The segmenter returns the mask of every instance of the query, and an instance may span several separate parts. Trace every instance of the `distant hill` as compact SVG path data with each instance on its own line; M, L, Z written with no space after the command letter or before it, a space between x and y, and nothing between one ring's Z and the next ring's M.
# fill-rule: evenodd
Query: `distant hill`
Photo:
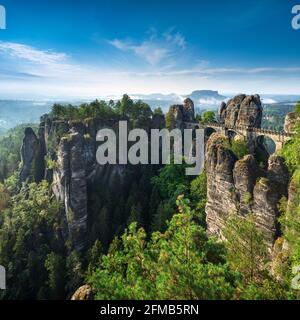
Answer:
M0 100L0 134L11 128L23 123L35 123L39 122L40 116L48 112L49 112L52 103L48 102L33 101L11 100Z
M227 98L228 97L219 94L218 91L206 90L198 90L193 92L189 95L187 97L191 98L194 102L195 106L201 110L202 109L215 109L219 107L222 101L226 100Z
M227 99L227 97L219 94L218 91L208 90L197 90L189 94L179 95L174 93L165 95L160 93L148 94L149 95L141 94L135 94L131 96L135 99L140 99L149 104L153 108L158 106L162 107L166 112L170 105L182 102L185 98L191 98L194 102L196 109L200 111L209 110L217 110L221 102Z
M210 99L225 100L227 97L224 96L219 94L218 91L206 90L196 90L198 91L193 91L188 97L195 100L204 99Z

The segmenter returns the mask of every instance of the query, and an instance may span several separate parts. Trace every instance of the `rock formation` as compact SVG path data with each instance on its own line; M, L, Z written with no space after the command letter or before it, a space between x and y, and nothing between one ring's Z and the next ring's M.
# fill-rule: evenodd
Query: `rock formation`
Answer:
M264 233L266 237L268 246L270 251L280 232L277 220L279 214L278 207L278 203L283 196L287 196L288 190L289 173L283 159L277 155L269 156L267 168L263 169L259 166L253 154L250 154L239 160L230 149L230 138L224 136L220 133L215 133L208 139L206 150L206 166L208 189L208 198L206 208L207 224L209 233L216 235L221 239L223 239L222 231L230 214L235 215L245 216L251 213L255 215L257 224ZM262 111L260 99L258 95L250 96L240 95L230 100L227 104L223 103L220 108L220 120L225 126L229 127L241 125L260 127L262 116Z
M223 103L221 105L219 112L220 123L224 124L228 128L236 126L247 126L260 128L262 119L262 108L261 101L259 95L254 95L248 96L241 94L228 101L227 104Z
M53 174L53 191L57 198L65 205L66 217L70 236L74 243L77 250L81 250L85 244L87 228L87 183L85 155L85 143L83 135L78 132L74 132L61 139L58 149L58 159Z
M195 120L195 114L194 105L193 101L189 98L187 98L186 100L185 98L183 105L174 105L170 107L170 111L173 112L176 124L176 128L184 129L185 127L185 122L194 122Z
M25 182L38 168L41 172L39 180L45 178L51 183L54 194L63 207L62 219L66 222L67 229L64 235L72 241L74 248L80 251L85 247L88 236L89 196L95 193L100 184L104 186L107 194L116 184L120 191L125 193L130 190L131 185L138 176L139 170L130 166L119 165L107 166L100 166L96 160L96 152L99 143L95 140L98 131L105 128L112 128L118 137L119 119L110 119L106 120L98 118L88 119L84 121L71 121L53 118L46 115L42 117L37 137L31 128L26 129L21 152L23 165L20 176L20 181ZM150 127L160 129L165 127L165 120L164 115L154 115ZM46 155L50 158L51 166L43 161ZM187 108L187 113L193 109L190 103ZM37 180L34 176L32 180Z
M237 160L234 154L223 145L224 139L220 134L213 133L207 143L206 150L206 163L207 187L206 220L209 234L217 235L219 238L223 239L222 233L222 229L229 214L236 214L237 210L234 200L234 188L233 171L234 165Z
M36 180L41 180L41 171L44 168L41 168L41 164L43 161L43 155L41 151L40 141L37 137L32 128L25 128L25 135L22 144L21 150L21 154L22 168L20 174L20 181L24 183L27 179ZM33 167L33 163L35 164Z
M93 300L93 294L94 296L92 289L89 285L84 285L79 288L78 288L71 298L71 300Z
M300 120L300 118L295 111L290 113L288 113L285 119L284 127L284 131L288 133L294 133L295 131L295 127L297 122L298 124Z
M38 138L30 127L26 129L22 149L22 156L23 166L20 177L21 182L29 178L31 170L39 163L39 168L43 168L41 161L46 154L51 157L52 166L47 165L43 174L52 183L53 191L57 199L63 204L64 210L63 215L67 225L67 235L77 250L81 250L86 245L88 229L88 222L91 211L91 195L99 195L99 190L107 194L115 185L125 194L131 188L131 184L138 175L138 170L134 170L129 166L116 165L112 166L100 166L96 160L96 152L98 145L96 141L96 135L99 130L105 128L111 128L118 134L118 120L88 119L84 121L70 121L50 118L44 115L41 120ZM252 153L239 160L229 147L231 138L223 136L219 133L213 133L206 144L206 168L208 184L207 204L206 209L208 232L223 239L222 230L230 214L244 216L252 212L257 218L257 223L266 235L270 249L280 232L277 222L278 212L277 204L281 197L287 194L288 172L282 158L276 155L270 157L266 168L261 169ZM259 95L239 95L220 106L220 122L229 127L243 125L257 127L261 127L262 111ZM183 105L175 105L171 107L176 123L177 128L184 129L188 122L195 122L194 105L191 99L186 99ZM160 129L165 126L164 115L153 115L151 127Z
M189 98L188 98L184 100L183 111L183 121L190 122L196 121L195 120L195 114L194 105L193 101Z

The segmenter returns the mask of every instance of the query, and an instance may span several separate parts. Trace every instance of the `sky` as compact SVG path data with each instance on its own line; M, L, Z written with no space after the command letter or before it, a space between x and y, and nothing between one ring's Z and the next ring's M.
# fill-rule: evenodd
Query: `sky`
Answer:
M300 31L292 28L292 9L300 0L213 0L207 1L193 0L51 0L0 0L0 4L6 8L7 30L0 30L0 98L90 98L114 95L141 93L169 93L186 94L195 90L206 89L217 90L222 93L300 94Z

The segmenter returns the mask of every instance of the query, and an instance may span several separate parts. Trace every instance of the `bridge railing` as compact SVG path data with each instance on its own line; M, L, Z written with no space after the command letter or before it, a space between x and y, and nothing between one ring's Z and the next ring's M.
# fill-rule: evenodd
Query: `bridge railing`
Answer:
M261 128L257 128L257 127L243 125L233 126L225 126L225 124L223 124L212 122L214 123L208 123L204 126L207 127L214 127L221 128L224 130L235 130L248 131L252 131L258 133L264 134L281 136L286 137L293 137L294 135L295 134L283 131L279 131Z

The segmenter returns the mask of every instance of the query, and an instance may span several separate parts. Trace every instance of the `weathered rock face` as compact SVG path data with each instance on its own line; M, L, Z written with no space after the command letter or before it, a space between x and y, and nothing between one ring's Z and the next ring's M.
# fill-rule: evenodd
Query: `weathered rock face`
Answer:
M96 118L83 121L69 121L50 118L46 115L41 118L38 138L30 128L26 129L22 150L22 156L24 164L21 176L22 181L26 180L36 158L40 158L43 165L43 172L42 177L51 182L53 191L57 199L63 206L62 218L67 227L64 231L65 238L71 239L74 248L80 250L84 248L88 240L89 216L99 214L101 207L95 198L107 197L111 190L118 190L118 196L126 196L134 182L139 179L141 173L138 168L127 165L99 165L96 160L96 154L99 143L95 140L99 130L109 128L113 130L118 138L119 121L115 119L107 120ZM163 115L154 115L152 120L151 127L160 129L165 127L165 119ZM45 169L44 157L46 153L51 159L51 166ZM100 188L105 195L99 193ZM112 239L104 239L103 242L108 241Z
M193 122L195 119L195 114L194 105L193 101L189 98L188 98L184 100L183 111L183 120L189 122Z
M241 94L228 101L226 105L224 102L221 105L219 113L220 121L223 124L227 127L242 126L250 126L260 128L262 119L262 108L261 101L259 95L254 95L248 96Z
M67 137L61 139L58 149L58 154L57 165L53 173L53 191L56 196L65 206L66 216L69 233L76 249L80 250L85 246L87 227L87 185L85 149L85 143L83 135L77 132L73 132Z
M283 196L287 197L288 193L289 173L282 157L275 155L273 155L269 158L268 167L264 177L260 178L255 185L253 193L253 197L252 212L256 215L258 224L265 234L268 241L269 247L270 249L281 232L277 221L280 213L278 207L279 202Z
M92 300L93 298L93 293L92 289L89 285L85 285L79 288L78 288L71 298L71 300Z
M255 158L251 155L247 155L242 159L235 163L233 173L235 193L236 193L237 197L236 199L239 207L239 214L244 216L251 212L251 208L250 205L253 193L254 186L259 175L262 174L257 162Z
M286 196L289 177L287 169L282 158L276 155L270 157L267 171L260 169L255 159L252 155L247 155L239 161L232 152L224 147L224 138L220 134L214 133L207 142L206 160L206 164L208 195L208 199L206 207L208 233L216 235L223 240L222 230L225 225L229 215L236 215L245 216L251 213L255 214L258 227L263 231L266 236L268 247L271 249L280 232L277 220L279 213L277 205L282 196Z
M230 213L231 214L236 214L237 210L234 199L234 181L232 172L233 172L234 165L237 160L234 154L223 146L223 137L215 132L207 142L206 153L207 192L206 217L208 232L210 234L216 235L221 239L223 239L222 233L222 229Z
M24 183L27 179L38 180L40 179L40 175L39 170L38 165L40 164L42 156L40 150L40 144L39 140L34 132L31 128L25 128L25 136L21 148L21 153L22 167L20 175L20 181Z
M85 246L87 238L88 222L88 186L97 183L97 176L104 180L108 172L107 168L99 165L96 161L96 153L97 147L96 136L98 131L104 128L112 128L117 132L118 121L114 120L90 119L85 124L81 122L68 122L67 125L69 129L67 134L61 138L57 147L56 158L56 165L53 171L53 191L59 201L64 204L65 212L69 235L76 249L81 250ZM118 166L114 166L109 172L108 181L118 181L121 185L123 176L122 170L118 170ZM107 189L111 185L107 183ZM64 129L66 124L62 124Z
M184 129L184 122L193 122L195 121L195 117L194 104L192 100L188 98L184 100L184 104L182 105L174 105L170 107L171 111L173 112L176 123L176 128Z
M286 115L284 126L284 131L288 133L294 133L295 131L296 123L299 123L300 119L296 112L291 112Z

